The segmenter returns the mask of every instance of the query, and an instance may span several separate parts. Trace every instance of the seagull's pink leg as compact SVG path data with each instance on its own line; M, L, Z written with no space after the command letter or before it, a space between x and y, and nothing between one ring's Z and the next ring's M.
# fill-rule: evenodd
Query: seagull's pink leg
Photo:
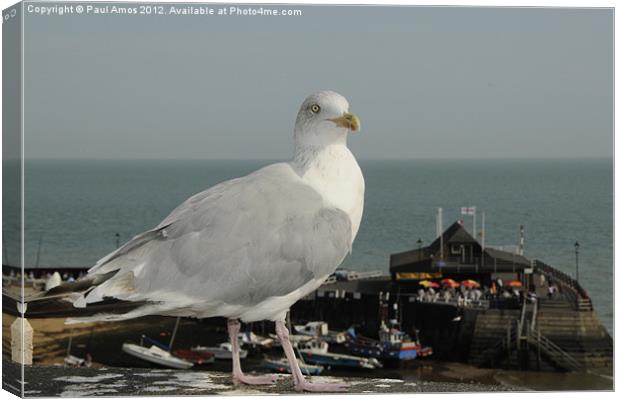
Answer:
M292 346L289 339L289 332L283 321L276 321L275 324L276 332L289 363L293 377L294 386L296 391L323 392L346 392L350 385L335 383L330 384L324 383L311 383L306 380L301 371Z
M241 369L240 358L240 349L238 339L238 334L240 330L240 324L238 320L234 319L228 319L228 332L233 351L232 356L233 367L232 378L235 385L241 384L254 385L267 385L275 383L279 379L278 375L249 376L244 374Z

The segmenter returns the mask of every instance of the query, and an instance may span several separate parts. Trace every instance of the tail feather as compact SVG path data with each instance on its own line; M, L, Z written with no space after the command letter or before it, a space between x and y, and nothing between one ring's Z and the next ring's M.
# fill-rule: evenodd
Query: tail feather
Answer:
M70 317L66 323L93 321L121 320L146 315L145 306L154 303L145 301L125 301L101 295L95 303L86 302L85 297L99 286L107 282L118 273L118 269L105 273L88 275L76 281L64 283L47 291L23 298L13 293L3 290L3 312L17 316L20 316L21 303L26 303L25 316L32 318L55 317Z
M115 270L104 274L98 274L88 275L81 279L71 282L67 282L53 288L44 292L35 294L24 298L24 302L29 303L43 300L58 299L75 296L76 293L85 293L113 277L119 270Z
M66 298L49 298L28 303L25 314L26 318L45 318L68 317L78 319L89 317L94 321L100 315L116 314L120 315L129 313L150 304L144 301L138 302L123 301L115 299L107 298L103 301L95 304L90 304L83 308L78 308L74 306L72 302ZM14 316L21 317L20 313L17 305L21 302L19 298L3 291L2 308L3 313L9 314Z

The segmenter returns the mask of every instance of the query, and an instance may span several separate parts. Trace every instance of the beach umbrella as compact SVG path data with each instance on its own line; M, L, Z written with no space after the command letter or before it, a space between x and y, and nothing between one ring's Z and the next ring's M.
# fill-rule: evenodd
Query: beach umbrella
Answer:
M506 283L506 286L515 288L522 287L522 283L519 281L517 280L513 280Z
M464 287L479 288L481 284L476 281L469 279L461 282L461 285L466 286Z
M441 280L441 284L444 285L451 287L459 287L459 283L452 279L448 278Z
M441 286L437 283L429 280L423 280L419 282L419 286L420 285L426 288L438 288Z

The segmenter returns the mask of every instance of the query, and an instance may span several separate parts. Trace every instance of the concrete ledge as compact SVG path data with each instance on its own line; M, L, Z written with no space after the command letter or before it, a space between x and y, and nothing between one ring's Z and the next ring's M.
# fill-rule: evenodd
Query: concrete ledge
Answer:
M234 395L295 394L289 375L283 374L283 379L272 386L254 387L234 387L228 373L213 371L190 371L158 369L110 368L91 369L87 368L66 368L58 366L25 366L25 397L34 397L66 396L75 397L81 396L150 395ZM422 392L469 392L514 391L516 389L500 385L473 384L442 382L421 382L384 378L373 378L327 377L312 377L313 382L345 382L351 385L349 393L365 393L370 394ZM3 369L3 384L5 389L17 394L12 387L19 387L19 365L5 361Z

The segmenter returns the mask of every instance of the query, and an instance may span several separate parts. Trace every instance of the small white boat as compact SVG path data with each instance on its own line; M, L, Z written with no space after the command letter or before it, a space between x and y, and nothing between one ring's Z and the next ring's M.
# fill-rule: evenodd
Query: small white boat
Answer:
M255 334L252 332L244 332L238 334L238 338L242 345L248 345L253 347L272 348L274 341L272 338L265 337Z
M296 348L305 343L310 341L314 339L312 336L306 335L294 334L290 334L289 339L293 347ZM270 333L270 337L274 339L274 346L281 347L281 344L279 340L276 335Z
M302 325L295 325L294 330L299 334L313 336L318 336L327 335L328 331L328 324L324 322L320 321L312 321Z
M302 325L295 325L294 329L298 334L310 336L323 340L329 343L338 344L343 344L346 340L346 332L342 331L342 332L333 331L328 329L328 323L321 321L312 321Z
M130 355L162 366L180 369L186 369L191 368L194 364L174 356L168 352L154 345L149 348L131 343L123 343L122 350Z
M327 342L314 339L311 340L306 342L300 343L298 349L302 350L311 351L319 353L327 353L329 350L329 345Z
M213 354L216 359L228 359L228 360L232 359L232 345L228 342L219 344L217 347L212 347L200 346L192 347L191 350L197 352L208 352ZM241 349L240 352L240 359L246 358L249 351Z
M286 358L274 359L266 358L263 362L263 366L272 370L282 373L291 373L290 364ZM299 364L300 369L303 374L308 375L319 375L324 369L324 367L320 365L316 365L304 364L301 358L301 364Z
M370 369L381 368L383 365L376 359L335 353L329 352L329 344L324 341L313 340L303 345L299 348L299 352L302 358L306 363L333 367L358 368L365 369Z
M92 363L87 357L87 359L82 358L72 355L67 355L64 359L64 365L68 367L91 367Z

